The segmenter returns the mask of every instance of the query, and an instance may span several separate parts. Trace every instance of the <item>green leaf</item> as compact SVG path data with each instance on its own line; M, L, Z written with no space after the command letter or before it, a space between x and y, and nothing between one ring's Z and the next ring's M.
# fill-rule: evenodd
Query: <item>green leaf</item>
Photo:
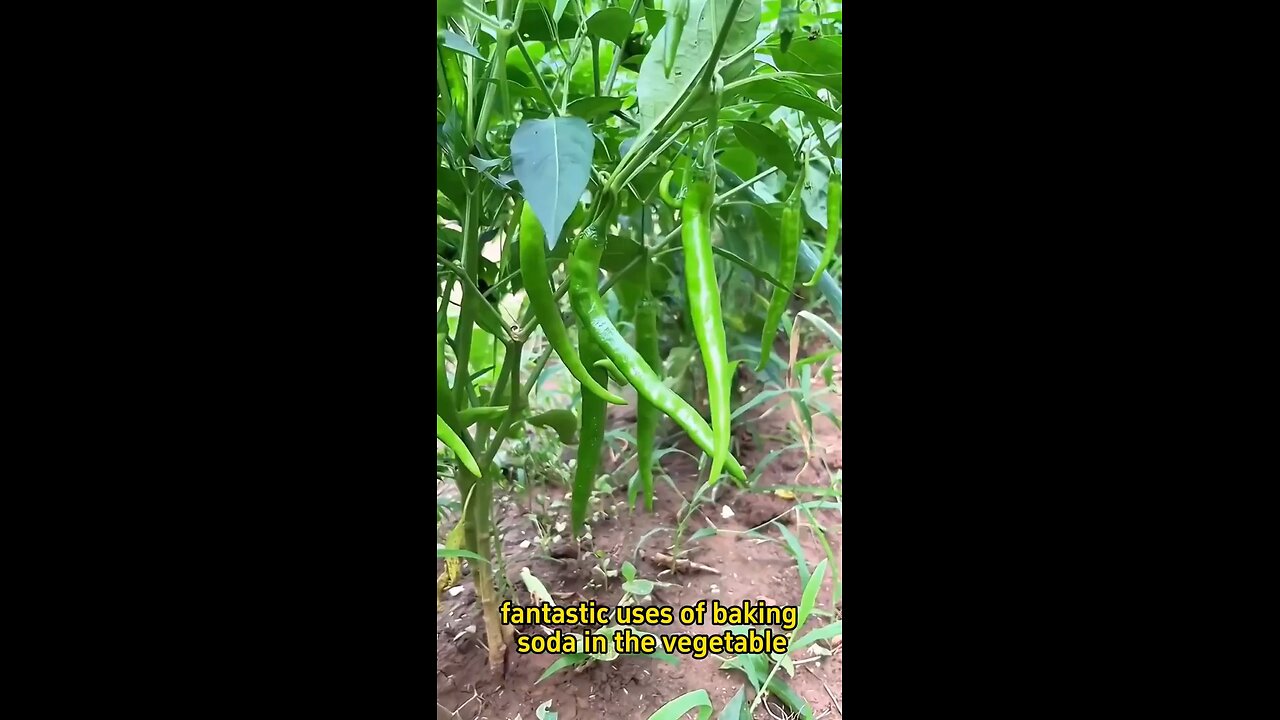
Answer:
M569 0L556 0L552 16L554 21L558 23L564 15L565 10L569 3Z
M576 440L575 436L577 431L578 423L577 418L571 410L565 409L558 409L544 412L526 419L529 424L540 427L551 427L557 434L562 444L574 444Z
M633 239L622 236L610 235L601 256L600 268L609 272L619 272L626 268L632 260L643 253L643 247Z
M612 7L595 12L587 21L587 27L590 34L609 41L620 48L625 46L632 29L632 19L629 12L619 7Z
M566 109L570 114L590 121L622 108L623 98L611 97L584 97L569 103Z
M629 561L625 561L620 568L620 572L627 582L634 580L636 575L636 570L633 564Z
M768 692L776 697L789 707L805 720L813 720L814 714L811 706L780 677L775 675L768 685Z
M718 534L718 529L709 527L707 528L703 528L694 533L687 541L691 543L703 538L715 536Z
M830 273L824 270L820 277L818 288L831 307L837 321L842 319L842 290ZM813 250L808 243L801 242L798 263L798 269L802 274L811 275L820 261L820 253Z
M687 713L695 709L698 711L697 720L709 720L714 709L709 695L706 690L699 689L681 696L667 703L649 716L648 720L680 720Z
M817 98L801 94L792 90L781 90L771 83L751 83L745 87L745 94L752 99L763 103L780 105L796 109L814 116L838 122L842 122L842 114L834 110Z
M774 165L787 174L794 172L795 166L792 150L786 141L780 137L771 129L761 124L753 122L742 121L733 123L735 135L742 144L752 150L770 164Z
M746 714L746 685L740 687L738 692L730 699L718 717L718 720L750 720L750 717Z
M644 579L640 579L623 583L622 590L638 597L646 596L651 594L654 588L654 582Z
M747 261L736 254L726 249L717 246L713 246L714 253L729 260L735 264L747 270L757 277L767 282L771 285L787 290L779 281L770 274L757 266Z
M798 612L796 630L803 628L816 603L818 592L825 577L828 561L824 558L815 569L813 575L805 586Z
M451 30L445 30L443 44L446 48L475 57L483 61L488 61L466 38Z
M836 350L842 351L842 337L826 320L808 311L799 311L797 314L797 320L803 318L809 322L824 333L833 344Z
M824 627L811 631L789 645L789 649L793 652L809 646L818 641L828 639L842 634L842 621L837 621Z
M773 524L779 529L790 552L796 560L801 586L806 588L810 577L810 572L807 565L802 547L798 539L788 530L784 524L775 521Z
M557 672L566 668L573 667L585 662L589 657L585 654L572 654L563 656L555 661L539 678L535 683L535 685L540 683ZM551 702L547 700L547 705Z
M512 137L511 146L514 173L521 184L524 194L545 232L549 249L554 247L566 222L581 198L588 182L595 140L586 122L579 117L562 117L542 120L524 120Z
M810 161L805 174L805 183L801 191L802 201L807 213L817 224L825 229L827 222L827 200L829 169L824 161Z
M659 32L641 64L636 89L639 105L639 121L642 133L652 128L688 93L702 71L714 47L716 35L729 9L729 3L706 0L689 0L689 18L680 38L673 67L669 77L664 68L664 55L669 33ZM722 50L722 58L738 52L754 41L759 22L759 0L743 0ZM753 60L749 55L733 66L720 71L725 82L732 82Z
M752 177L757 171L757 159L754 153L744 147L735 147L726 148L720 155L718 159L719 164L727 168L736 174L744 178Z
M539 579L532 575L529 569L526 567L521 569L521 577L530 593L533 597L541 602L545 602L554 606L555 602L547 590L545 586Z
M768 659L764 654L750 654L748 655L739 655L723 663L720 669L741 669L747 676L748 680L758 692L761 688L769 672ZM734 634L744 634L739 631Z
M776 65L780 70L816 74L816 77L805 77L801 80L815 87L826 88L835 93L842 93L842 35L829 35L813 40L807 40L794 43L787 53L783 53L778 49L773 49L772 54Z
M488 563L488 561L476 553L468 550L462 549L437 548L437 558L448 558L459 557L482 562Z

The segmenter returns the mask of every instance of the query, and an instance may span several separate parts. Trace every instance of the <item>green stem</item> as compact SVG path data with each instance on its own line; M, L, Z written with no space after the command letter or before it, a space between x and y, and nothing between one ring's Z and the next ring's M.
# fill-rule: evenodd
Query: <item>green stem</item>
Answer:
M719 32L701 79L701 83L704 88L710 87L718 65L719 57L743 0L731 0L729 11Z
M469 376L469 359L476 312L475 304L468 293L463 293L455 341L455 351L458 362L454 388L455 406L460 411L468 406L467 389L470 385ZM468 193L464 214L462 255L463 261L463 274L470 277L478 275L480 250L479 243L479 215L480 193L473 190Z
M529 67L535 81L545 98L552 114L558 116L559 113L550 90L546 84L544 79L538 70L527 49L523 41L517 32L515 36L517 46Z
M611 66L605 85L605 96L610 95L612 91L625 48L615 47L615 49ZM632 3L631 11L631 20L633 27L638 17L642 2L638 1Z

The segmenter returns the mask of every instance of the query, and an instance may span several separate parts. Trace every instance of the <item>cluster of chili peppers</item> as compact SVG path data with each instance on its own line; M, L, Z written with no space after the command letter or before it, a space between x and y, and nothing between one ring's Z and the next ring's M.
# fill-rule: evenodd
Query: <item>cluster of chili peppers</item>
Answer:
M608 378L635 388L638 397L637 426L639 473L647 508L652 510L653 466L656 433L662 413L671 418L711 459L710 483L716 481L723 470L739 481L747 481L742 467L730 452L730 401L733 367L728 361L725 329L713 259L711 224L714 186L702 175L691 180L680 201L670 197L666 187L670 172L660 186L663 199L681 209L683 256L691 318L706 373L712 422L709 426L696 409L664 383L655 369L660 369L656 301L652 299L647 278L635 312L636 345L629 344L609 318L597 287L600 261L608 237L596 227L604 224L609 212L597 213L597 221L578 237L568 260L568 295L581 330L577 347L571 342L550 282L543 229L527 203L521 216L520 255L521 271L530 303L549 341L567 369L583 386L578 462L573 483L571 518L575 533L582 528L603 444L607 403L625 404L625 400L607 389ZM794 285L802 224L800 183L784 203L781 225L781 248L779 269L762 336L760 370L767 364L775 336ZM842 190L838 177L833 174L828 189L828 227L822 260L807 286L814 284L832 260L839 235ZM441 430L441 435L465 462L470 456L464 443ZM457 414L444 407L437 427L447 429Z

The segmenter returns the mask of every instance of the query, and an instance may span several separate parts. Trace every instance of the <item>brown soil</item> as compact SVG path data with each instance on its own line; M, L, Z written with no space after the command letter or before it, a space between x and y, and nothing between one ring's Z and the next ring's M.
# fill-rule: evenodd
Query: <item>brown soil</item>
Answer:
M537 685L536 680L559 656L508 653L506 677L494 678L488 670L483 621L473 586L464 580L462 593L444 598L445 610L437 620L437 719L534 720L536 707L549 699L560 720L599 718L645 720L661 705L692 690L705 689L712 696L716 714L747 680L739 671L721 670L718 658L698 660L683 654L677 667L651 659L624 657L607 664L591 663L584 671L563 670ZM772 605L798 605L802 591L795 562L783 543L724 533L698 540L690 559L716 568L721 574L696 573L656 578L679 585L657 590L652 604L691 605L703 599L716 599L723 605L760 600ZM583 590L591 578L593 561L581 559L591 548L563 541L544 556L537 542L537 532L515 496L501 503L504 493L495 489L495 506L507 562L506 574L519 604L533 604L518 575L525 566L554 593L565 593L557 604L575 604L590 599L613 606L622 598L621 579L610 579L608 588ZM612 502L621 502L618 512L593 524L594 549L611 555L611 569L630 559L641 577L654 580L662 568L652 563L652 553L667 551L681 500L664 481L656 477L654 513L625 510L625 486L614 493ZM713 523L723 530L745 531L788 511L795 503L768 493L744 493L726 482L715 488L715 503L704 504L690 521L684 538ZM841 468L841 432L828 419L815 415L814 461L808 463L802 448L787 452L769 466L757 487L785 485L829 486L828 472ZM843 644L835 646L832 656L797 666L789 685L810 703L817 717L840 717L832 702L842 705ZM736 455L749 470L772 450L791 442L787 423L794 420L790 406L765 403L752 421L735 426ZM697 489L696 462L678 452L662 457L663 467L686 498ZM827 556L806 522L790 522L789 529L800 539L810 569ZM838 511L817 512L838 563L842 563L842 518ZM714 626L688 627L642 626L649 633L716 633ZM832 612L830 570L816 608ZM821 400L842 418L842 396L829 394ZM771 701L773 715L761 706L755 718L792 717ZM623 407L610 419L618 427L635 421ZM633 462L619 472L615 483L623 485L635 470ZM636 551L638 542L655 528L666 528L644 539L645 560ZM815 616L807 630L829 624L833 618ZM779 531L766 527L759 532L778 541ZM726 504L735 514L727 519L720 514ZM549 489L553 499L564 496L563 490ZM523 540L532 541L526 550L519 547Z

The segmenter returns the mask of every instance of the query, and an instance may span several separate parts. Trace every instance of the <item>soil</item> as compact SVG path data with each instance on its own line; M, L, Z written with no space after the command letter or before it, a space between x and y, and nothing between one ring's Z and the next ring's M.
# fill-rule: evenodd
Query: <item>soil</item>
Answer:
M699 661L681 654L678 667L647 658L622 657L610 663L591 663L579 672L564 669L537 685L538 678L560 656L508 653L505 677L494 677L488 669L483 620L472 584L464 580L461 593L443 598L445 611L437 615L437 718L534 720L536 708L548 699L559 720L598 718L643 720L668 701L693 690L704 689L712 696L716 715L746 681L740 670L720 670L721 661L713 656ZM673 525L683 501L668 484L656 476L654 512L626 511L624 486L609 501L623 504L591 526L595 551L608 553L613 569L630 559L641 577L679 584L656 590L650 604L680 606L714 598L724 605L761 600L770 605L799 605L802 591L796 564L775 527L758 531L775 543L739 534L718 534L687 543L693 532L712 525L723 530L747 531L781 515L800 542L811 570L827 555L806 521L794 522L794 502L769 492L745 492L724 481L714 489L714 502L701 505L684 532L685 546L696 548L686 557L720 571L672 575L653 563L654 552L670 552ZM607 588L585 588L594 575L590 545L563 540L543 553L534 524L526 517L522 498L509 497L495 488L495 511L507 561L506 574L516 603L534 605L519 577L525 566L565 605L593 600L613 607L623 596L620 578L610 578ZM841 431L829 419L815 414L812 462L801 447L785 453L767 467L756 489L788 485L829 487L829 473L842 468ZM830 656L822 657L803 650L796 658L816 658L797 666L794 677L778 672L813 708L815 717L839 718L842 706L843 645L836 640ZM736 455L749 472L771 451L794 441L787 424L794 419L789 404L763 403L750 421L735 425ZM698 486L696 462L679 452L662 457L662 465L684 497L692 497ZM826 531L838 568L842 568L842 518L840 512L824 510L814 513ZM831 603L831 574L829 570L816 606L835 617L814 617L806 627L808 631L839 618L843 608ZM654 634L724 632L710 625L687 626L638 627ZM792 715L771 700L756 710L755 718L788 718ZM609 417L612 427L634 423L634 410L619 408ZM842 396L828 393L821 401L842 418ZM842 356L835 356L835 393L840 393ZM620 471L615 484L624 485L634 471L634 462ZM547 488L553 500L564 498L563 489ZM567 520L567 504L557 510ZM542 634L539 627L517 629ZM799 501L817 497L800 494ZM733 514L721 515L727 505Z

